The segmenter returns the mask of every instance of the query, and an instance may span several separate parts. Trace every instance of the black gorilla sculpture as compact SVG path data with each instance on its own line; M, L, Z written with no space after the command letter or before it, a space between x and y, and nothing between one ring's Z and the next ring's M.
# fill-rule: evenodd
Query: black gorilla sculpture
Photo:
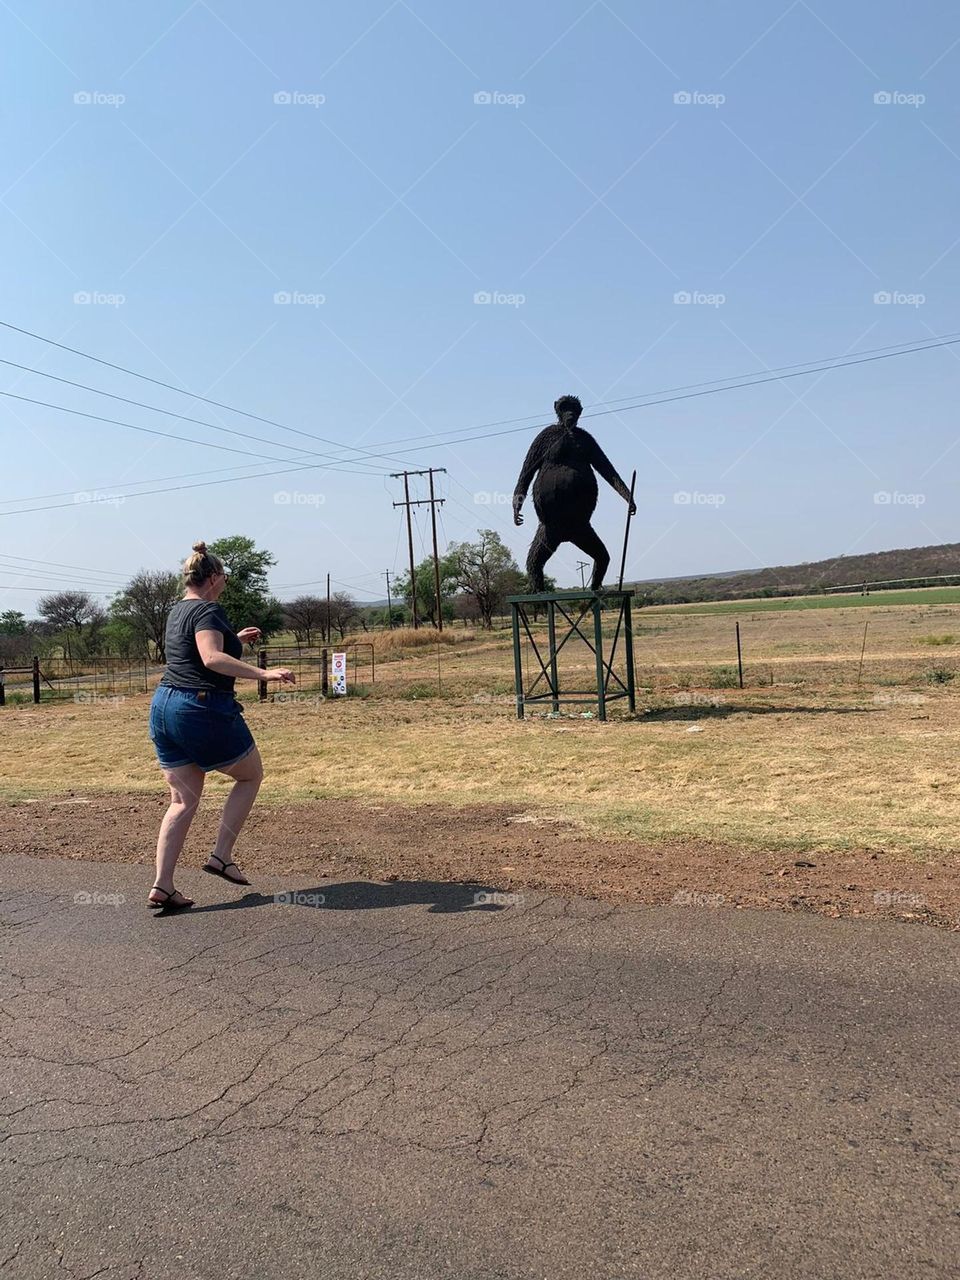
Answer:
M563 541L570 541L594 561L591 590L600 591L609 562L609 553L590 522L599 495L594 469L629 503L630 491L592 435L577 425L582 409L580 399L566 394L554 403L558 423L542 430L531 444L520 472L513 498L514 521L519 527L523 522L521 508L534 475L533 501L540 523L528 553L527 568L531 592L544 592L544 566ZM631 515L635 513L635 504L631 504Z

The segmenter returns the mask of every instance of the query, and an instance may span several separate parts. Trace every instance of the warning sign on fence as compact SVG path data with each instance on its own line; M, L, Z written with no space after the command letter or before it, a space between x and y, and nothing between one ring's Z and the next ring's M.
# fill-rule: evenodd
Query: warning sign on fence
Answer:
M346 670L347 654L334 652L332 656L331 679L331 692L335 696L347 694L347 675Z

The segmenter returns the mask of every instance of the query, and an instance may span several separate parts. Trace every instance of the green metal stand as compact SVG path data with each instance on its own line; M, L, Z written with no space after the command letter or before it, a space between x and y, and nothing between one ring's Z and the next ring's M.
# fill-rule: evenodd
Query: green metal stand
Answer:
M635 712L635 683L632 616L632 590L613 590L597 593L583 590L513 596L506 601L511 607L517 717L523 719L526 707L549 702L556 713L561 703L597 702L599 720L606 721L608 703L625 698L629 709ZM561 690L558 659L560 653L574 634L580 637L596 657L596 689ZM547 652L543 654L532 632L529 611L530 605L545 605L547 616ZM522 632L526 635L537 661L538 670L528 689L524 680L521 643ZM616 617L614 634L606 656L602 628L604 610ZM625 680L613 669L622 630L623 637ZM593 628L580 629L588 615L592 615ZM558 640L558 615L567 626ZM542 681L545 689L537 692Z

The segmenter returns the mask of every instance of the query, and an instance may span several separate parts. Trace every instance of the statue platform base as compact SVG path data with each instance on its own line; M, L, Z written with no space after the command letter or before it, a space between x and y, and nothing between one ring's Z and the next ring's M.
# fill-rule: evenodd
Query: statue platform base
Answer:
M561 704L595 702L599 719L605 722L609 703L625 700L630 712L635 711L635 684L632 615L633 590L602 589L598 592L583 590L511 596L507 601L511 609L517 717L523 719L527 707L549 704L552 712L558 712ZM580 638L595 656L596 686L586 689L561 689L558 657L574 635ZM546 646L536 641L531 628L531 616L546 612L547 635ZM522 656L522 640L525 634L537 663L535 671L525 680ZM604 637L603 617L616 620L612 637ZM622 635L622 678L615 668Z

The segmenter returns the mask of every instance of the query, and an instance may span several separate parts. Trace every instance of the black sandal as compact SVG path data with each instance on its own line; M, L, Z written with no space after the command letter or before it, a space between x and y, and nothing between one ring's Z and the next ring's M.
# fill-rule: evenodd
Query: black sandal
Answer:
M210 857L221 863L221 871L204 864L202 870L210 874L224 879L229 883L237 885L251 885L250 881L242 877L238 879L232 878L225 874L227 867L234 867L239 871L240 870L236 863L232 862L226 862L217 855L211 853Z
M194 900L186 899L182 902L173 902L173 898L178 891L167 891L158 885L154 885L150 891L151 893L155 891L160 892L165 895L165 901L157 902L148 897L148 905L150 909L157 910L161 913L178 911L187 909L195 905Z

